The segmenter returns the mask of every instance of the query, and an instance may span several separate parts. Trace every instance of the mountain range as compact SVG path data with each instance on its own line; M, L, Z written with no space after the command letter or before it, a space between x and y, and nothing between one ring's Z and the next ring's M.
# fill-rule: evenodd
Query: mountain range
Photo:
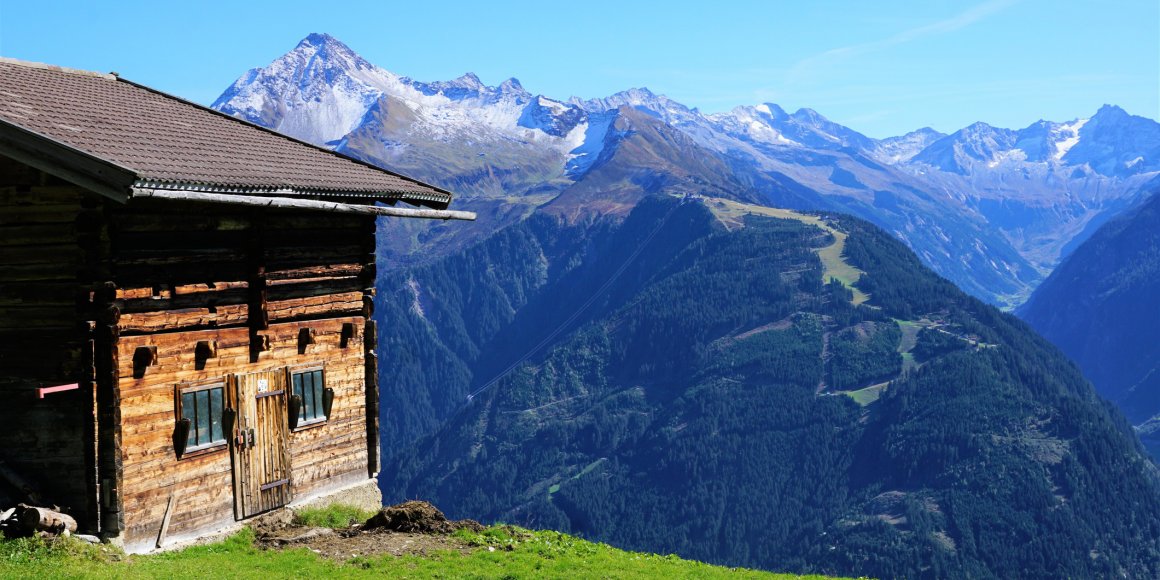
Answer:
M1160 572L1160 477L1123 418L1095 395L1074 364L1015 317L971 298L928 270L901 243L872 225L848 216L779 212L727 200L645 197L622 221L608 217L573 225L563 216L539 213L501 230L480 244L421 266L384 272L380 279L383 429L384 449L392 450L380 477L385 497L435 499L452 515L566 531L622 547L677 554L711 562L796 572L891 578L1058 577L1153 577ZM838 282L825 283L826 249L839 242L869 301L858 306L851 290Z
M640 87L599 99L555 98L531 93L514 77L490 87L471 73L450 81L424 82L400 76L367 61L341 42L325 34L312 34L270 65L245 72L212 106L231 115L400 171L458 192L460 205L480 212L481 220L472 227L410 226L392 234L385 249L393 262L406 263L460 249L538 209L582 220L593 214L625 214L644 195L661 192L703 194L793 208L816 208L852 213L886 229L914 249L928 266L982 299L1008 308L1020 304L1066 253L1111 216L1137 202L1160 184L1160 123L1106 105L1089 117L1062 123L1040 121L1018 131L977 123L948 135L926 128L896 137L876 140L829 120L810 108L789 112L772 103L737 107L727 112L707 114Z
M926 128L888 139L872 139L806 108L791 113L770 102L710 115L640 88L597 99L556 99L528 92L515 78L490 87L471 74L446 82L419 82L376 67L330 36L313 34L272 65L245 73L214 105L221 111L450 188L460 206L480 213L474 225L384 223L378 281L384 496L433 498L453 515L569 531L616 545L770 569L886 577L1154 577L1160 573L1160 474L1119 412L1099 398L1074 363L1016 318L963 293L946 279L990 303L1014 307L1077 245L1065 268L1105 236L1091 231L1147 198L1158 181L1159 124L1106 105L1089 118L1012 130L977 123L949 135Z

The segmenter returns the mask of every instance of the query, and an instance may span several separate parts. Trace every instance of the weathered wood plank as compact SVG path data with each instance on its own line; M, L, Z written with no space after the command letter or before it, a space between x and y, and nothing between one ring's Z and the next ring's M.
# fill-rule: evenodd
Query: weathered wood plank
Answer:
M333 263L335 264L314 265L297 267L269 268L266 274L269 281L305 279L321 277L334 277L359 276L364 270L366 265L359 263Z
M172 491L162 520L155 548L162 548L167 535L174 507L177 497L177 491Z
M0 226L17 225L50 224L58 224L64 227L71 225L75 220L80 209L79 203L60 203L56 204L32 205L5 205L3 210L0 214Z
M0 307L27 306L39 306L76 305L78 301L84 294L81 287L71 281L41 282L43 283L31 282L18 284L12 283L7 283L4 276L0 274Z
M61 256L61 260L53 263L39 263L4 265L2 278L5 283L69 282L75 281L80 259L79 255L72 256Z
M247 289L243 287L216 291L203 291L184 293L176 290L163 292L162 297L149 297L126 299L122 301L122 311L127 314L132 313L144 313L192 309L245 305L247 300Z
M269 319L273 321L293 318L326 315L342 316L361 312L363 308L362 291L356 291L339 294L316 296L275 301L271 300L267 303Z
M29 175L36 176L34 180L27 182L21 187L8 185L0 187L0 204L8 203L34 205L43 204L53 204L76 201L95 196L81 187L66 183L62 183L55 185L47 185L42 183L44 177L52 178L39 171L26 165L15 163L6 166L0 175L4 175L6 184L11 182L12 171L17 171L17 167L30 170Z
M0 226L0 246L14 247L25 246L51 245L71 243L75 248L77 229L74 223L63 224L59 223L47 224L10 225Z
M248 307L244 304L235 304L209 308L187 308L162 311L125 313L120 317L119 327L122 332L153 332L167 330L237 324L245 324L248 316Z
M352 276L329 278L314 278L303 280L280 280L273 284L268 284L268 301L278 301L299 298L305 298L361 292L363 288L362 281L359 277Z

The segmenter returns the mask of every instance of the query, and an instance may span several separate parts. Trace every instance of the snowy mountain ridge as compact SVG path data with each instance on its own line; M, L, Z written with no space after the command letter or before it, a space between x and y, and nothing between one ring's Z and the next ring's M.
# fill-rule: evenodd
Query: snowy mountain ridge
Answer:
M1040 121L1020 130L998 128L979 122L947 136L926 128L898 137L874 139L831 121L808 107L790 114L774 103L739 106L727 112L706 114L644 88L634 88L602 98L560 100L530 93L513 77L496 86L487 86L472 72L450 81L423 82L400 76L366 61L343 43L327 34L311 34L291 51L264 68L247 71L212 104L214 108L310 142L334 144L356 129L376 100L387 95L407 104L424 126L415 129L448 138L469 134L482 139L503 137L531 141L563 151L588 156L598 147L600 131L588 131L589 116L628 106L645 111L689 134L697 143L719 152L776 147L796 147L825 150L851 149L887 165L919 163L960 175L1013 163L1052 163L1073 166L1089 165L1090 171L1112 177L1160 171L1160 124L1105 105L1094 117L1062 123ZM1126 145L1142 155L1126 156L1106 142L1090 147L1079 146L1095 128L1109 122L1133 125L1121 133L1137 142Z
M1057 264L1061 256L1104 220L1160 186L1160 124L1107 104L1091 116L1062 123L1041 120L1017 131L978 122L948 135L926 128L886 139L872 139L805 107L792 113L773 103L738 106L729 111L707 114L641 87L594 99L559 99L530 92L514 77L490 87L471 72L450 81L424 82L401 76L372 64L330 35L312 34L268 66L247 71L212 104L220 111L441 185L460 193L460 200L542 204L546 196L582 187L589 212L626 210L625 186L639 193L675 187L699 194L742 188L770 203L852 212L879 225L908 243L930 266L971 293L997 303L1015 305Z
M472 72L450 81L422 82L402 77L368 62L338 40L326 34L311 34L292 50L265 68L249 70L211 105L215 109L276 130L305 141L336 146L359 126L381 98L388 97L406 104L418 119L413 131L440 139L451 139L466 136L485 141L504 137L540 141L546 145L571 150L579 146L586 120L582 117L562 130L554 115L542 120L526 114L529 108L539 107L547 110L568 109L568 105L542 97L532 97L514 77L495 87L486 86ZM492 135L487 129L500 132Z

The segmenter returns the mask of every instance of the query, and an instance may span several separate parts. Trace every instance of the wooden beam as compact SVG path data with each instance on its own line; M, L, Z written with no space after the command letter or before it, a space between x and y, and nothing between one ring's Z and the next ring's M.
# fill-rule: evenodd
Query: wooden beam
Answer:
M170 496L168 502L162 521L155 547L158 548L162 548L164 543L177 497L177 492L173 491Z
M94 335L98 434L97 459L101 498L102 497L100 531L104 537L117 537L124 531L123 494L124 467L123 460L121 410L119 404L121 399L118 349L119 333L116 317L103 314L109 309L115 309L116 285L112 282L105 282L97 285L94 297L94 310L99 313Z
M474 221L477 217L474 212L412 208L400 208L332 202L284 197L272 197L224 194L190 191L163 190L142 188L133 188L131 198L150 198L189 202L226 204L279 209L299 209L328 212L409 218Z
M369 478L377 478L381 468L380 424L379 419L380 410L377 356L376 352L377 342L377 326L374 320L367 320L364 329L365 367L364 368L364 386L366 417L367 466Z

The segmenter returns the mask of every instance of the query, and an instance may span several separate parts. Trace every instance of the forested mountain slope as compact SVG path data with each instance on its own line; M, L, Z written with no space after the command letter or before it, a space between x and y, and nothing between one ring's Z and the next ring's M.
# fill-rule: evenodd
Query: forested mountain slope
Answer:
M1160 452L1160 196L1153 196L1140 206L1103 226L1053 273L1019 312L1022 317L1076 361L1101 394L1117 403L1128 418L1140 428L1143 439L1154 453Z
M854 307L848 288L825 281L817 251L834 245L834 236L801 220L735 214L724 201L648 198L623 221L566 226L543 214L501 231L480 246L420 269L385 275L381 330L384 448L400 451L382 470L385 498L428 497L453 515L564 530L623 546L737 565L884 577L1083 577L1160 575L1160 478L1123 419L1098 398L1073 364L1021 322L964 294L927 270L901 243L865 222L845 216L821 216L828 227L848 234L843 255L871 301ZM437 427L434 433L409 446L408 438Z

